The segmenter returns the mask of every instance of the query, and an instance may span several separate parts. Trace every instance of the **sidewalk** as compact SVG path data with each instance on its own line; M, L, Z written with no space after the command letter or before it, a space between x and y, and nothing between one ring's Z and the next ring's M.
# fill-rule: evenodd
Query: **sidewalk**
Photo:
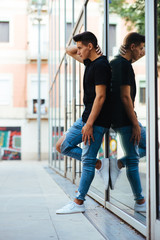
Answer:
M83 214L61 215L56 215L55 213L56 209L60 208L70 200L66 195L44 170L41 164L31 162L27 163L11 161L9 162L4 162L0 163L0 240L48 240L52 239L73 240L78 240L82 239L87 240L91 239L100 240L104 239L101 235L85 217Z
M86 217L84 214L56 215L55 211L70 201L70 199L44 168L42 163L38 162L5 161L0 163L0 240L48 240L52 239L59 240L100 240L109 239L113 240L113 238L104 238Z

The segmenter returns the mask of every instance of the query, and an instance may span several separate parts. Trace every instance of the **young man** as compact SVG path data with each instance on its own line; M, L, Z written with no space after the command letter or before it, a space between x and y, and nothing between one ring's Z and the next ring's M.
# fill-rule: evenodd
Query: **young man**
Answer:
M66 50L68 54L77 60L84 63L86 67L83 80L84 96L83 100L84 102L85 108L81 118L77 120L74 124L57 143L56 146L57 151L63 154L77 159L82 161L83 167L78 193L73 202L72 202L55 212L59 214L83 212L85 211L84 200L95 174L95 167L99 172L104 181L106 190L108 187L108 180L109 176L108 172L109 164L109 159L97 160L96 157L102 141L104 133L108 131L111 123L110 120L108 96L110 83L111 73L110 66L105 56L101 56L96 53L97 40L94 34L90 32L84 32L73 37L74 41L76 42L77 46L70 47ZM84 142L82 149L76 145L82 142Z
M134 103L136 95L136 88L135 75L131 64L136 61L144 55L144 50L145 38L144 36L134 32L128 34L125 38L123 43L125 46L126 51L125 55L120 55L115 57L111 62L112 73L111 86L111 96L112 118L112 128L119 134L121 142L125 155L123 158L118 160L118 169L116 165L113 169L114 174L118 176L119 171L122 167L126 166L126 170L128 179L130 183L136 202L134 207L135 211L140 212L146 212L146 207L145 200L142 194L142 190L138 167L140 158L146 155L146 134L145 130L142 126L138 121L137 116L134 110ZM110 187L113 189L114 185Z

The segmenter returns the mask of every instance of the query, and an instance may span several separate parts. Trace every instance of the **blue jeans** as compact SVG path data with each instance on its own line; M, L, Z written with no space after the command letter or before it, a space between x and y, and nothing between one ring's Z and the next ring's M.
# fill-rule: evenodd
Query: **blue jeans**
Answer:
M89 146L88 144L84 145L84 143L82 148L78 147L77 145L82 142L82 129L85 124L82 120L82 118L80 118L69 129L65 134L65 138L62 144L61 145L61 154L66 155L76 159L82 161L83 166L81 178L78 190L78 193L76 197L78 199L85 200L85 197L88 191L95 174L95 167L97 160L97 154L101 144L104 134L104 133L108 131L108 129L103 127L97 126L93 126L93 129L94 143L91 139L91 143Z
M132 134L132 126L127 126L119 128L114 128L114 131L118 133L120 138L121 145L125 154L124 158L118 159L122 162L123 166L126 166L126 170L127 176L133 192L136 201L144 198L144 196L142 194L142 190L139 172L139 159L144 156L146 155L146 132L144 127L143 127L140 122L139 125L141 128L141 137L139 145L134 145L134 141L130 141Z

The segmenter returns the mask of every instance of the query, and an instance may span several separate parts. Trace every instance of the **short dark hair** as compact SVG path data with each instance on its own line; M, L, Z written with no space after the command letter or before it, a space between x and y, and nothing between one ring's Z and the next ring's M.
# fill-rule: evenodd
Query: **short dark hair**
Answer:
M81 44L88 45L90 43L92 43L94 48L98 47L97 46L97 39L95 35L91 32L87 31L84 32L79 34L78 34L73 37L73 40L76 42L80 41L83 43Z
M142 43L145 43L145 36L140 34L136 32L133 32L129 33L124 39L124 43L122 44L124 44L126 49L130 49L129 48L131 45L132 44L134 43L137 47L138 46Z

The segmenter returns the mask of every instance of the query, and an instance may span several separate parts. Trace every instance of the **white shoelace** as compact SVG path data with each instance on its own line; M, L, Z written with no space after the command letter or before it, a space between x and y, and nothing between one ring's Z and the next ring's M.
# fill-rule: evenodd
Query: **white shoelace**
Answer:
M72 209L76 206L74 202L70 202L65 206L62 208L64 209L68 208L67 209L69 208Z

